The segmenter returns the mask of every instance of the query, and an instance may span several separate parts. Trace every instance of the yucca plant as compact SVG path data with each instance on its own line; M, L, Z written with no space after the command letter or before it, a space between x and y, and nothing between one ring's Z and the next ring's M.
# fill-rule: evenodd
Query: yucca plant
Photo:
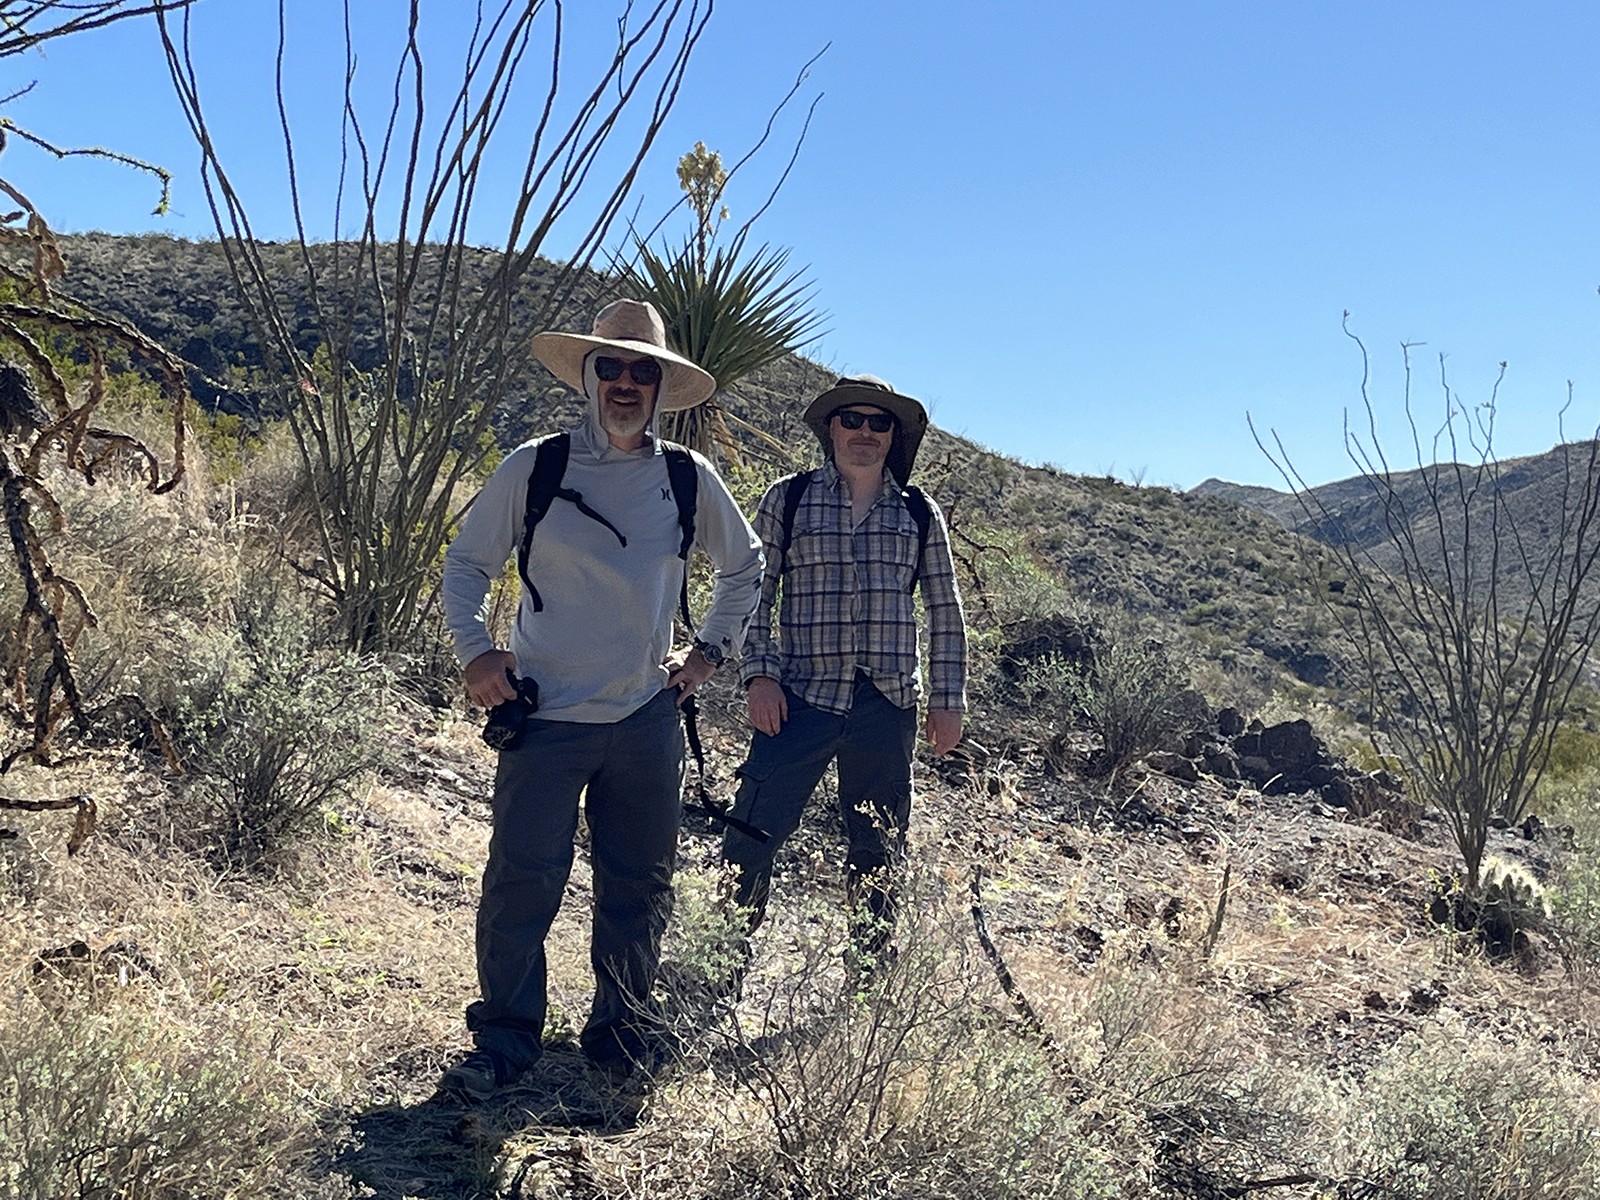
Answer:
M820 338L823 316L809 307L811 284L803 279L803 269L788 271L789 251L763 244L746 252L752 222L747 221L730 241L716 245L716 229L727 213L720 200L728 177L717 154L700 144L680 161L678 177L699 220L680 248L655 251L642 239L635 239L635 261L622 267L623 280L637 297L652 302L662 315L669 345L713 375L721 392L757 370ZM719 453L731 461L738 461L741 436L784 456L788 448L725 410L715 397L695 409L663 414L662 433L711 457Z

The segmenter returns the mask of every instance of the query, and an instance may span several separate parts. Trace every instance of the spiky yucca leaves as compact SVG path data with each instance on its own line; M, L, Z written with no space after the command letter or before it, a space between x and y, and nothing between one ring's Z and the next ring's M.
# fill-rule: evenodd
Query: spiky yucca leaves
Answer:
M711 373L723 391L753 372L820 338L823 316L808 306L811 284L802 279L803 270L787 271L789 251L764 244L746 253L747 227L728 243L703 251L691 235L677 251L657 252L641 241L637 243L637 263L624 269L624 282L641 298L653 303L662 315L670 347ZM698 408L662 415L662 434L710 456L719 453L737 462L743 440L783 454L785 446L722 408L715 397Z

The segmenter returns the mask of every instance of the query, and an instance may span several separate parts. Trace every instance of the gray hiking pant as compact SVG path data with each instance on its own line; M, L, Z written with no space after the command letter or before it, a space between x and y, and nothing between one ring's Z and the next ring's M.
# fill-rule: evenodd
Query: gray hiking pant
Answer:
M481 998L467 1008L467 1024L477 1043L526 1068L539 1056L547 1009L546 937L558 910L573 860L580 793L583 797L590 837L594 898L591 959L597 983L592 1009L581 1037L583 1047L598 1057L638 1056L650 1029L649 993L658 964L661 939L670 913L683 773L683 738L674 689L664 691L627 718L607 725L530 719L520 746L500 755L493 805L494 822L476 927L477 960Z
M730 828L723 838L722 857L736 867L734 902L751 910L750 931L764 918L774 857L785 840L797 830L806 804L830 762L837 758L839 803L848 840L847 883L853 914L852 940L857 950L874 953L886 943L894 915L888 868L903 853L912 797L912 763L916 733L916 709L899 709L882 695L863 672L857 674L850 713L839 714L816 708L785 687L788 716L777 736L754 732L747 759L738 772L741 781L731 813L771 835L766 844Z

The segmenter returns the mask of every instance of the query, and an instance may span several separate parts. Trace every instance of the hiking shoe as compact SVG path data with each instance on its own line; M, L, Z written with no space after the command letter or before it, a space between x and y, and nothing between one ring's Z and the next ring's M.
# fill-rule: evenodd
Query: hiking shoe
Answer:
M444 1072L438 1086L440 1091L452 1094L467 1100L481 1102L518 1079L523 1072L500 1054L486 1048L479 1048L470 1052L459 1062Z

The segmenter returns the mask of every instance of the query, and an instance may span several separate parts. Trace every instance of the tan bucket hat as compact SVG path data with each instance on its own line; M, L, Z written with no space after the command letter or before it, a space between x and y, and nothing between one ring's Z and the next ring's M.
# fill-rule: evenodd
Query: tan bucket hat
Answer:
M840 377L832 387L813 400L804 413L803 421L814 431L822 445L825 457L831 455L831 437L828 426L833 413L838 409L855 405L872 405L892 414L898 421L886 464L902 487L907 484L916 455L929 423L925 408L919 401L897 393L888 382L868 374Z
M531 343L534 354L559 380L584 393L584 361L591 352L602 347L655 358L662 366L665 386L659 409L665 412L693 408L713 396L717 386L714 378L699 366L667 348L664 322L655 307L647 301L620 299L606 306L596 315L591 335L549 331L535 335Z

